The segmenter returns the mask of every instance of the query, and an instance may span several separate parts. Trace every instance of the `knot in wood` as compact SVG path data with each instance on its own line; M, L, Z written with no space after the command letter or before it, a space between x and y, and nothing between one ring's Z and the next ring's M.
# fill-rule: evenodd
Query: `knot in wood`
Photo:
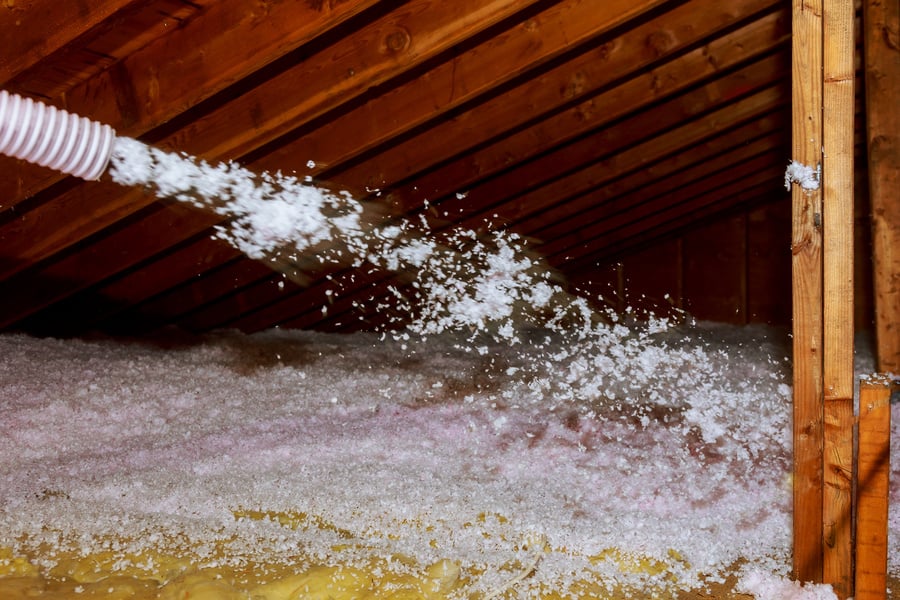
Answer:
M653 52L656 57L661 57L674 45L674 41L670 33L663 31L655 31L647 37L647 47Z
M581 72L575 72L566 83L561 91L562 98L568 99L572 99L584 93L587 85L587 77Z
M384 44L387 51L393 54L399 53L405 51L410 46L411 38L407 30L400 28L392 32L385 37Z
M597 47L595 51L599 60L607 61L615 49L616 45L614 41L610 41L604 43Z

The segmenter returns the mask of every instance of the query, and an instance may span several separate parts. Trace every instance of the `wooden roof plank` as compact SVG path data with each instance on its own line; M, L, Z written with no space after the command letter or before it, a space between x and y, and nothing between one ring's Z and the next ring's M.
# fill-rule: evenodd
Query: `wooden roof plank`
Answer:
M37 314L29 320L41 319L61 321L65 319L65 314L79 314L79 322L69 328L81 331L103 328L102 324L134 319L134 314L124 318L121 313L132 311L134 307L187 282L198 280L202 274L243 256L240 252L223 242L211 239L204 231L200 239L167 251L161 256L154 256L145 264L141 264L95 287L85 289Z
M747 159L743 162L738 161L680 188L673 188L670 193L657 194L643 200L640 194L628 195L602 206L598 212L603 214L591 221L585 221L583 226L570 231L568 235L556 237L546 243L537 246L536 250L549 260L560 255L570 256L581 246L593 243L597 240L617 235L626 227L637 222L651 224L655 215L697 197L706 196L734 182L740 182L743 178L755 176L758 172L783 163L783 159L774 153L767 153ZM738 157L731 156L734 161Z
M747 119L761 111L771 110L774 105L766 103L765 98L770 97L776 97L770 92L764 92L761 100L756 96L752 96L748 99L742 101L745 108L728 110L738 121ZM734 125L724 117L725 109L721 109L718 113L714 113L705 121L706 125L700 128L699 133L692 134L691 140L696 141L704 136L713 135L718 129L730 127ZM690 131L689 125L685 125L680 129L674 130L672 142L663 141L662 146L664 148L670 145L675 148L684 143L685 135L681 130ZM652 154L648 155L649 150L642 147L635 147L629 156L633 155L637 161L635 167L639 166L651 158ZM707 98L718 95L710 92L701 90L696 96ZM246 300L242 300L241 307L250 307ZM693 105L695 100L688 100L685 104ZM725 88L730 89L734 84L725 84ZM256 298L266 298L265 294L260 294ZM649 120L656 122L655 117ZM737 81L745 81L739 77ZM193 328L199 327L194 323ZM771 74L767 68L765 72ZM676 112L676 119L680 119ZM621 160L628 161L627 157ZM283 314L281 318L286 318Z
M44 56L39 63L19 73L4 84L6 90L28 96L51 99L56 98L64 99L66 92L178 27L182 26L189 19L199 14L216 0L151 0L142 2L136 2L110 16L56 52Z
M323 315L310 311L293 315L288 319L281 322L283 326L290 328L307 328L316 326L324 320L348 320L353 319L347 317L348 313L355 312L359 305L373 307L387 298L392 298L392 294L389 290L389 286L398 285L396 281L382 275L366 277L352 282L354 286L353 293L340 294L328 307L327 314ZM269 328L272 324L265 321L253 321L253 330L259 330ZM389 318L387 314L383 313L384 318ZM371 311L381 314L383 311Z
M773 172L765 177L770 180L758 186L743 190L723 202L711 201L707 198L707 205L690 205L680 213L671 215L671 220L663 221L652 228L649 235L639 227L635 228L641 237L630 236L619 241L620 247L617 252L625 251L639 242L644 243L686 228L692 223L716 213L724 211L742 203L759 198L767 190L771 191L772 187L771 181ZM352 304L359 301L361 296L340 298L341 306L345 310L326 318L309 314L282 323L286 327L312 327L339 330L353 330L355 324L359 319L358 308ZM398 312L392 315L387 312L366 317L365 327L379 327L392 329L403 323L404 315ZM383 280L372 286L372 292L382 292L367 299L367 303L371 305L383 304L390 305L394 293L386 291L390 281ZM594 255L578 262L582 269L594 268L588 265L598 260ZM567 259L565 263L552 267L564 273L571 271L567 268L572 259ZM261 330L273 324L258 324Z
M660 242L682 235L723 216L753 206L759 206L773 202L773 191L770 183L766 182L750 188L747 188L728 198L698 206L690 213L681 215L650 228L636 232L577 260L566 263L557 268L565 274L574 274L582 270L596 269L599 265Z
M116 318L119 323L141 322L149 318L156 323L173 323L183 316L216 302L221 298L235 294L260 282L272 279L273 274L270 267L263 263L242 258L238 258L204 274L197 283L192 281L162 293L140 304L134 306L130 315L123 315Z
M658 179L632 192L608 198L598 198L592 193L583 198L590 204L591 208L563 217L555 209L544 221L553 219L538 230L530 230L529 236L541 239L538 249L557 243L576 230L607 219L624 210L631 210L643 203L662 196L673 196L683 190L714 185L713 175L741 163L757 159L760 155L767 156L783 154L787 141L781 130L764 137L743 143L727 151L700 161L690 167L672 172L669 176Z
M758 37L761 30L771 34L763 37L764 42L759 44L765 49L770 39L776 44L784 39L783 23L778 16L770 16L762 21L762 25L748 28ZM719 62L717 53L712 52L708 47L695 53L695 55L703 55L702 61L706 64L715 63L720 68L727 68L729 60L727 56ZM737 36L737 40L731 43L738 47L742 46L744 42L750 43L750 38L744 39L740 36ZM756 48L752 46L750 50L744 50L744 52L753 52Z
M596 6L574 0L567 0L554 5L507 30L431 69L423 75L389 90L348 113L342 114L269 154L265 161L269 169L288 169L295 165L299 151L318 163L312 174L332 173L344 163L490 91L559 55L620 25L640 13L653 8L662 3L615 0L598 13ZM635 69L658 57L658 51L644 46L634 48L644 55L631 56L632 45L617 41L606 44L598 51L585 53L489 101L505 105L508 113L532 114L591 90L598 81L609 81L622 69ZM362 180L340 177L341 181L355 188L363 184ZM558 81L570 81L561 97ZM610 47L621 63L610 61ZM639 36L648 26L642 26L631 36ZM520 112L526 102L529 113Z
M464 216L460 223L474 228L484 221L484 215L498 214L503 221L517 221L547 208L584 189L590 189L638 169L647 164L707 138L715 136L718 132L772 110L784 96L781 86L767 87L743 99L720 106L707 115L702 114L712 107L694 103L696 99L714 91L721 83L717 81L688 95L657 107L645 114L638 115L614 128L608 128L600 133L601 140L586 138L546 156L533 163L526 163L472 191L458 202L452 199L439 206L458 219L459 206L465 201ZM565 193L559 191L564 186L556 179L559 175L576 181ZM588 161L589 169L581 169L566 175L580 161ZM509 199L505 203L487 204L489 198ZM544 185L550 192L540 197L532 189L541 190ZM603 158L592 162L591 148ZM692 110L701 113L701 118L690 119ZM778 80L777 71L766 76ZM512 206L512 212L506 212L507 206ZM677 123L685 124L668 130ZM766 85L762 80L755 85Z
M661 202L661 208L653 214L651 226L657 230L657 235L663 235L676 227L684 228L691 219L725 209L715 205L728 201L728 208L735 203L758 197L766 190L778 190L781 183L779 173L783 172L781 161L775 157L766 157L769 169L756 164L745 167L744 171L754 171L747 178L741 179L739 173L737 181L727 178L728 184L699 195L685 194L677 199L677 203ZM382 304L390 306L393 292L388 291L388 286L398 284L389 278L382 277L368 282L354 293L339 295L335 301L335 311L329 310L329 322L342 321L349 326L359 316L347 315L356 311L356 304L365 296L364 304L371 306ZM582 263L596 252L602 251L604 242L626 242L630 234L642 231L641 220L637 219L615 231L615 235L608 238L594 238L574 251L548 258L554 268L565 270L564 265L572 260ZM323 316L308 313L279 323L286 327L307 327L319 324ZM381 318L375 317L375 323L389 326L391 316ZM256 323L255 328L262 329L277 324L270 322ZM256 315L249 315L244 322L252 321ZM402 294L403 287L398 286Z
M236 101L224 95L173 124L155 132L161 144L191 151L229 146L243 152L271 138L276 151L253 150L253 169L269 168L278 161L305 161L303 139L319 139L336 161L310 156L342 182L344 173L364 173L383 160L405 182L387 181L392 189L408 191L423 180L433 183L442 209L464 208L463 226L477 226L488 212L533 232L550 223L551 242L565 235L563 221L586 209L590 198L619 203L623 227L639 211L626 208L625 197L656 203L660 186L677 184L684 201L697 209L693 215L673 210L665 220L651 221L664 205L651 204L649 229L607 247L586 239L596 256L730 205L731 198L715 202L705 192L722 182L715 174L708 185L687 181L716 171L715 161L703 169L690 162L676 163L690 172L676 175L674 157L686 149L735 147L714 144L723 129L762 132L744 127L775 120L784 91L772 87L759 105L743 104L771 73L756 58L771 51L786 37L784 13L775 0L739 0L740 6L721 6L706 0L670 3L694 21L639 20L623 37L582 44L579 53L599 44L617 60L605 64L589 53L570 60L577 51L533 32L558 26L550 18L517 39L511 29L495 28L492 41L469 45L467 51L507 61L494 71L458 70L466 53L456 54L456 78L448 76L453 62L427 64L445 75L431 77L422 62L411 60L394 71L382 64L386 92L351 89L352 104L342 97L290 108L300 116L263 115L260 133L237 127L235 139L186 139L189 131L200 131L236 107L271 97L259 90L265 83L301 67L284 62L234 88L247 97ZM315 325L336 330L356 327L362 314L357 305L390 285L404 285L383 272L361 273L335 267L312 268L309 274L316 282L309 289L300 289L269 270L268 265L237 258L236 252L205 237L219 218L205 213L184 213L181 221L169 213L179 207L149 208L155 200L141 192L117 189L104 183L54 189L30 203L23 219L8 214L0 238L18 264L0 265L0 274L13 275L0 284L16 323L28 315L61 319L71 310L114 328L139 318L160 325L178 320L198 330L225 324L250 330L280 323ZM392 146L415 130L438 135L447 122L471 128L459 140L420 146L415 165L393 164ZM533 169L549 168L528 183L539 187L478 197L474 191L494 179L519 184L503 172L510 162L527 162ZM714 114L718 108L736 114L690 136L674 134L688 117ZM703 78L719 79L743 62L757 69L758 79L727 79L700 92ZM577 3L561 2L537 4L527 15L534 19L551 14L563 15ZM621 123L592 133L605 146L568 144L596 128L602 119ZM365 121L380 111L403 111L413 108L409 115L373 125ZM321 307L336 284L345 288L323 318ZM598 23L559 24L560 32L587 31ZM363 31L386 32L393 20L368 30L361 19L348 39ZM435 98L435 88L454 83L456 96ZM645 161L626 154L647 139ZM508 32L511 45L503 54L494 44ZM365 323L390 325L389 316L375 315ZM446 120L443 114L465 108L467 116ZM372 15L399 16L394 4ZM588 220L611 216L598 210L581 215ZM547 45L527 54L534 36ZM282 139L277 136L299 124L308 126ZM416 209L416 198L433 197L421 186L410 207ZM23 299L8 300L13 290L26 289ZM469 183L448 175L457 171L469 175ZM723 20L704 24L709 10ZM454 192L469 190L470 197L457 200ZM695 94L673 95L696 85ZM504 115L500 99L512 101ZM521 77L511 95L511 77ZM672 99L667 117L660 107ZM195 130L187 120L201 116ZM337 119L309 121L326 114ZM332 33L328 43L343 41ZM515 95L531 90L521 102ZM466 200L482 202L467 209ZM521 56L509 48L526 48ZM106 91L93 87L98 99ZM651 103L661 110L643 111ZM335 46L317 45L326 53ZM474 147L473 157L460 155Z
M394 184L451 158L461 156L485 140L505 135L543 113L554 109L608 83L658 59L671 51L677 51L728 25L733 25L754 12L774 4L773 0L742 0L726 5L701 2L686 4L646 24L639 25L621 38L574 62L575 70L555 70L547 79L539 79L477 106L459 116L431 127L419 134L395 144L379 155L334 175L338 181L354 189L391 188ZM454 177L431 184L425 182L409 183L403 193L397 192L409 208L420 205L422 197L435 200L434 193L447 187L449 182L466 180ZM598 125L606 107L592 106L580 115L581 128ZM576 129L554 128L549 139L556 143L578 134ZM498 168L508 167L513 156L501 156ZM529 140L520 148L532 149L536 142L546 144L545 140ZM482 175L486 169L478 161L476 175ZM551 78L554 73L562 78ZM697 17L702 9L703 18Z
M53 99L52 103L70 111L114 127L120 135L136 137L170 120L181 113L364 10L376 4L378 0L355 0L336 3L284 2L249 5L243 0L221 0L212 4L204 14L118 62L115 66L67 91L65 98ZM7 209L63 177L58 173L17 161L15 171L0 178L0 198Z
M462 190L470 194L477 181L537 154L547 151L551 146L586 132L655 99L664 97L697 82L705 75L712 75L719 69L726 69L736 63L757 55L744 49L753 47L764 53L784 41L784 29L780 13L750 24L742 35L742 30L722 40L717 40L674 61L662 65L646 74L628 80L622 85L532 126L465 155L433 171L403 184L395 193L401 198L428 197L433 204L439 202L441 195Z
M201 117L173 136L171 143L192 153L205 156L238 158L300 125L348 101L363 92L445 51L526 8L537 0L457 0L453 2L436 2L432 0L411 0L394 11L283 72L269 79L221 108ZM294 168L316 157L294 154Z
M608 201L637 189L642 189L668 177L672 174L689 169L699 163L730 152L746 144L773 137L786 137L783 128L789 124L789 117L776 109L773 113L762 116L747 123L722 132L722 134L685 147L686 151L665 157L610 182L586 195L553 206L552 221L548 223L548 217L542 212L536 213L523 220L514 222L513 226L532 233L539 239L549 239L553 235L544 233L544 227L555 227L558 222L572 217L596 204Z
M361 271L336 271L331 279L322 280L320 284L308 289L301 290L296 296L286 296L259 308L231 315L228 325L244 331L252 332L267 329L277 325L285 324L289 328L294 328L295 324L287 324L288 320L313 324L331 315L335 310L340 311L344 305L366 293L366 288L376 282Z
M266 121L267 127L278 127L289 115L270 113L277 106L287 110L281 103L286 101L293 107L287 112L298 118L301 113L310 118L348 100L382 78L397 75L405 69L481 30L489 24L521 8L523 3L510 0L497 0L487 5L473 0L481 8L461 18L458 13L465 6L443 3L441 11L424 12L432 0L416 0L398 17L377 21L359 33L368 43L361 49L356 48L358 36L350 37L307 61L287 75L271 80L253 92L240 97L201 122L208 123L210 118L220 132L228 132L229 148L218 147L215 136L202 125L191 124L170 136L169 141L184 151L196 154L212 154L214 158L227 158L216 153L230 154L238 151L237 146L245 143L241 136L249 135L262 144L262 122ZM83 190L77 190L60 201L38 207L0 229L0 237L10 261L0 276L8 276L53 254L152 202L153 198L147 195L94 189L91 196L95 211L85 212L82 205ZM388 38L410 28L423 38L400 52L405 58L383 50ZM297 88L309 93L309 86L301 86L293 79L298 73L315 82L319 90L307 101L297 102ZM337 58L367 67L349 78L344 70L327 69ZM270 100L263 112L271 116L269 120L248 104ZM452 18L460 18L467 24L454 36ZM286 79L291 81L290 92L281 89ZM318 72L331 73L328 77L314 77Z
M764 197L778 197L779 174L783 176L783 165L758 173L700 196L695 196L678 205L670 205L645 220L636 220L600 238L594 238L593 242L548 259L553 267L565 272L576 272L595 267L597 262L622 253L629 249L684 229L713 215L726 212L736 206Z
M4 84L22 72L34 66L119 11L137 2L137 0L94 0L88 8L85 4L76 2L60 2L56 0L32 0L24 5L7 4L0 12L0 30L6 32L0 38L0 83Z
M126 305L140 304L149 298L182 283L198 277L209 270L244 256L239 251L223 241L213 239L205 230L199 239L185 246L154 259L151 263L135 271L131 271L105 284L96 291L97 294Z
M190 331L203 331L227 327L236 316L247 312L256 310L278 300L285 292L280 285L283 281L277 276L270 272L261 279L243 289L230 293L203 306L202 310L194 310L177 320L178 326Z
M152 208L135 226L106 231L93 242L42 267L24 272L17 276L0 281L3 298L0 302L0 327L5 327L46 307L140 262L182 240L206 230L210 225L208 216L187 205L173 204ZM165 232L176 231L192 225L194 230L190 234L174 242ZM8 290L18 290L14 294Z

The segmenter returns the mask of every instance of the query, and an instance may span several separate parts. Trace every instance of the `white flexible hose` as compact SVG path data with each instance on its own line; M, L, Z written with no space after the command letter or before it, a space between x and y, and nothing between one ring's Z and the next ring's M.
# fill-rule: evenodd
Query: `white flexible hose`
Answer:
M111 127L39 102L0 90L0 153L88 180L97 180L105 170L111 154L116 132Z

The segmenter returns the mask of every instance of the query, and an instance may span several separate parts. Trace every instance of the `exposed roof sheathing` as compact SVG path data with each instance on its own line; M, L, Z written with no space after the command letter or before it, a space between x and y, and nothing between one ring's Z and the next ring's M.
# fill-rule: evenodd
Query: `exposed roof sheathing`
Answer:
M386 213L413 214L427 203L449 222L482 229L485 219L523 234L562 276L572 275L734 207L784 198L781 178L789 151L790 7L774 0L673 0L537 1L509 0L401 1L97 0L91 3L17 0L0 7L0 74L5 88L114 126L118 133L211 160L237 160L254 169L307 175L362 196L377 188ZM323 265L280 287L283 275L210 237L219 217L105 181L85 183L3 156L0 169L0 328L76 332L94 329L123 332L174 324L198 331L225 326L256 330L278 325L342 330L379 324L379 315L346 316L356 302L373 307L391 282L386 274L351 273ZM340 291L325 319L320 311L330 289Z

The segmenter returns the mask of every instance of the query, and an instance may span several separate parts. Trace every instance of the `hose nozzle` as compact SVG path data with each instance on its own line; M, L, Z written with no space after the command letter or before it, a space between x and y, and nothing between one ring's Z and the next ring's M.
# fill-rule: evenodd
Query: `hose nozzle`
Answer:
M0 153L88 180L97 180L106 169L112 150L115 132L111 127L39 102L0 90Z

